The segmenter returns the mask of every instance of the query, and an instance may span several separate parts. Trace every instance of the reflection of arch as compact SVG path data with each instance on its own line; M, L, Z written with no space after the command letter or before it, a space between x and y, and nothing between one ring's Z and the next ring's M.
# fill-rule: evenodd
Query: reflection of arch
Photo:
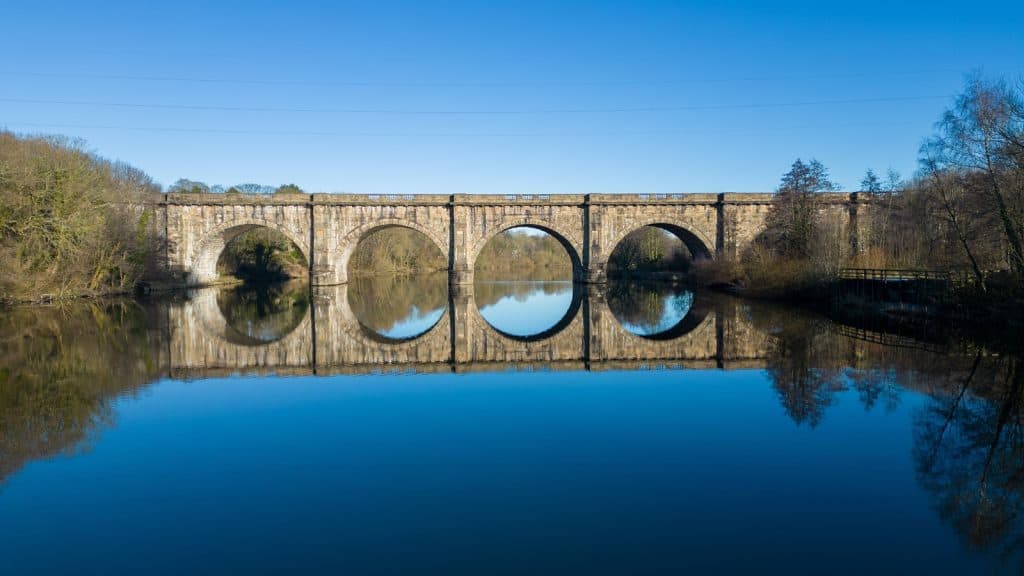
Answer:
M214 287L193 291L181 306L171 308L171 363L178 368L189 368L243 370L258 368L304 368L310 366L313 355L313 336L311 307L307 309L301 321L289 333L278 340L260 345L246 345L231 340L225 319L216 300L217 291Z
M288 331L276 339L269 341L254 340L243 335L230 325L217 298L219 291L216 287L193 290L189 295L190 308L198 324L208 337L212 337L231 345L250 347L261 347L275 344L283 341L301 328L309 324L310 312L308 306L302 319L290 327Z
M625 360L649 362L666 361L709 362L712 367L721 358L723 341L742 339L724 327L719 306L721 301L706 294L696 293L690 313L675 326L650 338L630 332L621 324L608 301L606 287L594 287L590 301L590 317L592 321L592 338L589 351L591 361L614 361Z
M637 334L625 328L624 323L609 303L609 310L622 329L631 336L644 340L665 341L677 339L690 333L703 324L706 318L712 312L712 305L709 299L700 297L697 293L694 293L692 303L686 314L672 327L664 331L652 334Z
M405 338L389 338L378 333L361 322L353 310L348 296L349 290L348 284L328 287L318 287L317 291L326 298L337 313L335 324L363 353L369 352L389 359L387 363L393 363L392 359L402 359L404 353L410 353L422 344L431 345L430 339L439 337L447 341L450 328L451 314L447 306L436 322L428 329L416 335ZM333 327L323 326L329 333L333 333ZM321 321L318 311L318 326ZM334 344L345 344L340 341Z
M447 293L444 304L441 308L441 313L435 321L427 328L413 335L401 337L392 337L384 335L367 325L359 316L356 312L350 299L354 291L349 286L345 287L347 310L344 316L351 319L359 328L362 335L374 342L385 345L400 344L411 342L423 337L432 332L444 319L448 313Z
M218 290L216 297L217 304L225 321L224 337L234 343L250 346L263 346L283 339L297 327L308 314L310 303L309 285L301 284L301 289L296 290L294 285L281 285L254 287L244 284L237 286ZM262 307L263 315L254 316L245 312L248 306ZM249 332L254 328L261 328L262 336L254 336ZM238 305L243 306L241 318L236 315ZM242 328L234 321L242 320ZM305 300L300 299L305 294Z
M568 239L571 235L560 231L553 227L529 217L511 218L502 220L493 233L481 238L473 248L469 255L469 264L475 270L476 261L484 247L493 239L500 234L516 228L533 228L544 232L550 235L558 241L566 251L572 264L573 274L574 279L578 278L577 274L582 270L582 262L580 252L574 244Z
M412 342L421 338L431 333L444 320L448 313L446 308L435 322L431 326L416 334L403 337L390 337L379 333L356 319L363 334L368 339L380 344L402 344Z
M206 233L196 249L192 261L192 265L188 278L188 283L192 285L199 285L211 283L217 279L217 263L226 245L240 235L256 228L266 228L280 233L295 245L300 250L308 265L310 257L306 240L284 227L279 227L265 221L254 219L240 222L236 220L232 222L213 229Z
M648 226L667 231L677 237L687 247L694 259L713 259L713 250L708 247L716 245L701 232L681 225L654 220L633 227L627 230L614 239L610 244L610 249L607 253L609 258L626 236Z
M428 228L410 220L397 218L380 218L364 224L350 231L341 241L341 249L340 256L337 266L347 274L349 262L359 242L372 233L382 229L399 227L409 229L420 233L427 237L441 253L447 263L449 259L449 243L447 238L441 238Z
M519 342L540 342L552 338L560 333L574 321L578 313L585 295L583 287L573 282L570 305L560 320L549 328L537 334L527 335L516 335L505 332L492 325L483 316L478 305L474 306L476 314L483 326L504 338Z

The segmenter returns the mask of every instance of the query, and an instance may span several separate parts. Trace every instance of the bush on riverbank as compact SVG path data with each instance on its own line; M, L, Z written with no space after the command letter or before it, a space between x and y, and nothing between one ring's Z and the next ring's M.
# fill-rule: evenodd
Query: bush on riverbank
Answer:
M308 265L300 250L280 232L266 228L256 228L241 234L226 245L218 263L218 268L222 274L229 274L246 281L266 282L279 281L292 278L304 278L308 276Z
M645 226L626 235L614 248L609 258L607 272L609 276L648 276L660 273L675 273L687 271L694 259L683 242L671 233L653 226Z
M832 293L821 288L834 281L840 268L905 268L949 273L959 281L949 283L949 293L968 317L1006 319L1001 310L1019 310L1024 302L1024 81L1015 85L973 77L936 126L936 133L920 149L920 171L907 183L891 172L885 184L870 169L861 183L862 204L858 207L856 235L839 219L831 219L818 193L837 189L823 165L813 160L808 163L797 160L783 177L764 229L737 261L697 263L692 276L702 283L730 286L746 295L803 299ZM857 237L856 250L851 244L850 237Z
M160 190L146 174L128 165L99 158L85 150L80 142L56 137L22 137L9 132L0 132L0 270L0 301L9 302L129 292L152 264L151 255L157 252L157 241L150 233L152 213L143 208L142 201Z
M476 260L474 269L477 279L488 280L526 278L542 280L564 280L572 278L572 262L564 246L551 234L530 234L514 229L496 235L484 245Z
M349 264L349 273L354 276L362 276L384 274L393 274L404 275L433 272L447 268L447 263L443 254L427 236L412 229L397 227L388 227L370 233L359 242L352 254Z

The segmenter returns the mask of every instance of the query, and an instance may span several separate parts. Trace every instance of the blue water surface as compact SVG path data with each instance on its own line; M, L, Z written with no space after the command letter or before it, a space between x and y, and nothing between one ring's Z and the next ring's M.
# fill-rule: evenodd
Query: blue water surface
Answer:
M0 555L7 574L86 573L106 574L331 573L364 574L453 573L751 573L771 566L789 573L976 573L986 562L963 548L951 528L941 522L916 480L911 460L912 416L924 397L907 391L896 405L866 410L853 392L843 392L818 427L797 424L786 415L764 371L691 370L626 372L521 372L354 377L234 377L196 381L165 380L113 403L109 425L78 453L30 463L0 491Z

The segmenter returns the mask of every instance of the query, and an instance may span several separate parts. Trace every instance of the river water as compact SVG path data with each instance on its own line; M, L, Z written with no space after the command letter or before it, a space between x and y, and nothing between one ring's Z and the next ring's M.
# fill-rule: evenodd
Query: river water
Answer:
M1024 568L1024 435L1024 367L1015 355L933 334L915 338L845 326L797 310L663 286L627 284L585 288L564 282L485 282L450 292L443 277L359 279L346 286L310 289L302 284L206 289L165 299L95 302L3 312L0 342L0 571L5 574L320 573L370 574L703 573L1017 573Z

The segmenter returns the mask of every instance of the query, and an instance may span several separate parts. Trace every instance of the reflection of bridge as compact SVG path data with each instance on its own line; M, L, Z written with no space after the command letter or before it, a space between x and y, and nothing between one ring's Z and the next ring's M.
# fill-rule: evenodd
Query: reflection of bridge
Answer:
M452 290L447 311L431 329L413 340L385 341L360 324L349 304L346 285L315 288L310 309L300 324L279 340L262 345L239 344L227 337L228 329L213 289L198 290L186 303L172 305L168 313L170 328L170 363L173 374L185 376L240 372L314 373L319 374L415 370L427 372L523 369L585 369L596 370L672 366L700 368L742 368L762 365L768 351L768 337L756 331L746 317L743 304L729 298L697 299L681 326L669 338L653 339L631 334L616 320L599 289L591 288L573 313L560 324L560 329L537 339L512 338L497 331L480 315L471 289Z
M438 195L390 195L376 196L335 194L252 196L236 194L169 194L156 208L155 228L166 237L166 266L184 282L195 285L210 283L216 278L216 263L225 245L236 236L255 227L273 228L291 239L309 260L311 282L317 286L346 283L348 262L360 239L383 227L403 227L420 232L447 257L451 284L472 285L476 258L490 238L513 227L531 226L548 232L563 244L572 262L575 280L598 283L605 279L608 259L619 242L628 234L645 226L657 226L678 236L696 257L736 256L762 231L774 199L773 194L565 195L538 196ZM856 245L865 202L854 193L817 194L822 214L830 218Z

